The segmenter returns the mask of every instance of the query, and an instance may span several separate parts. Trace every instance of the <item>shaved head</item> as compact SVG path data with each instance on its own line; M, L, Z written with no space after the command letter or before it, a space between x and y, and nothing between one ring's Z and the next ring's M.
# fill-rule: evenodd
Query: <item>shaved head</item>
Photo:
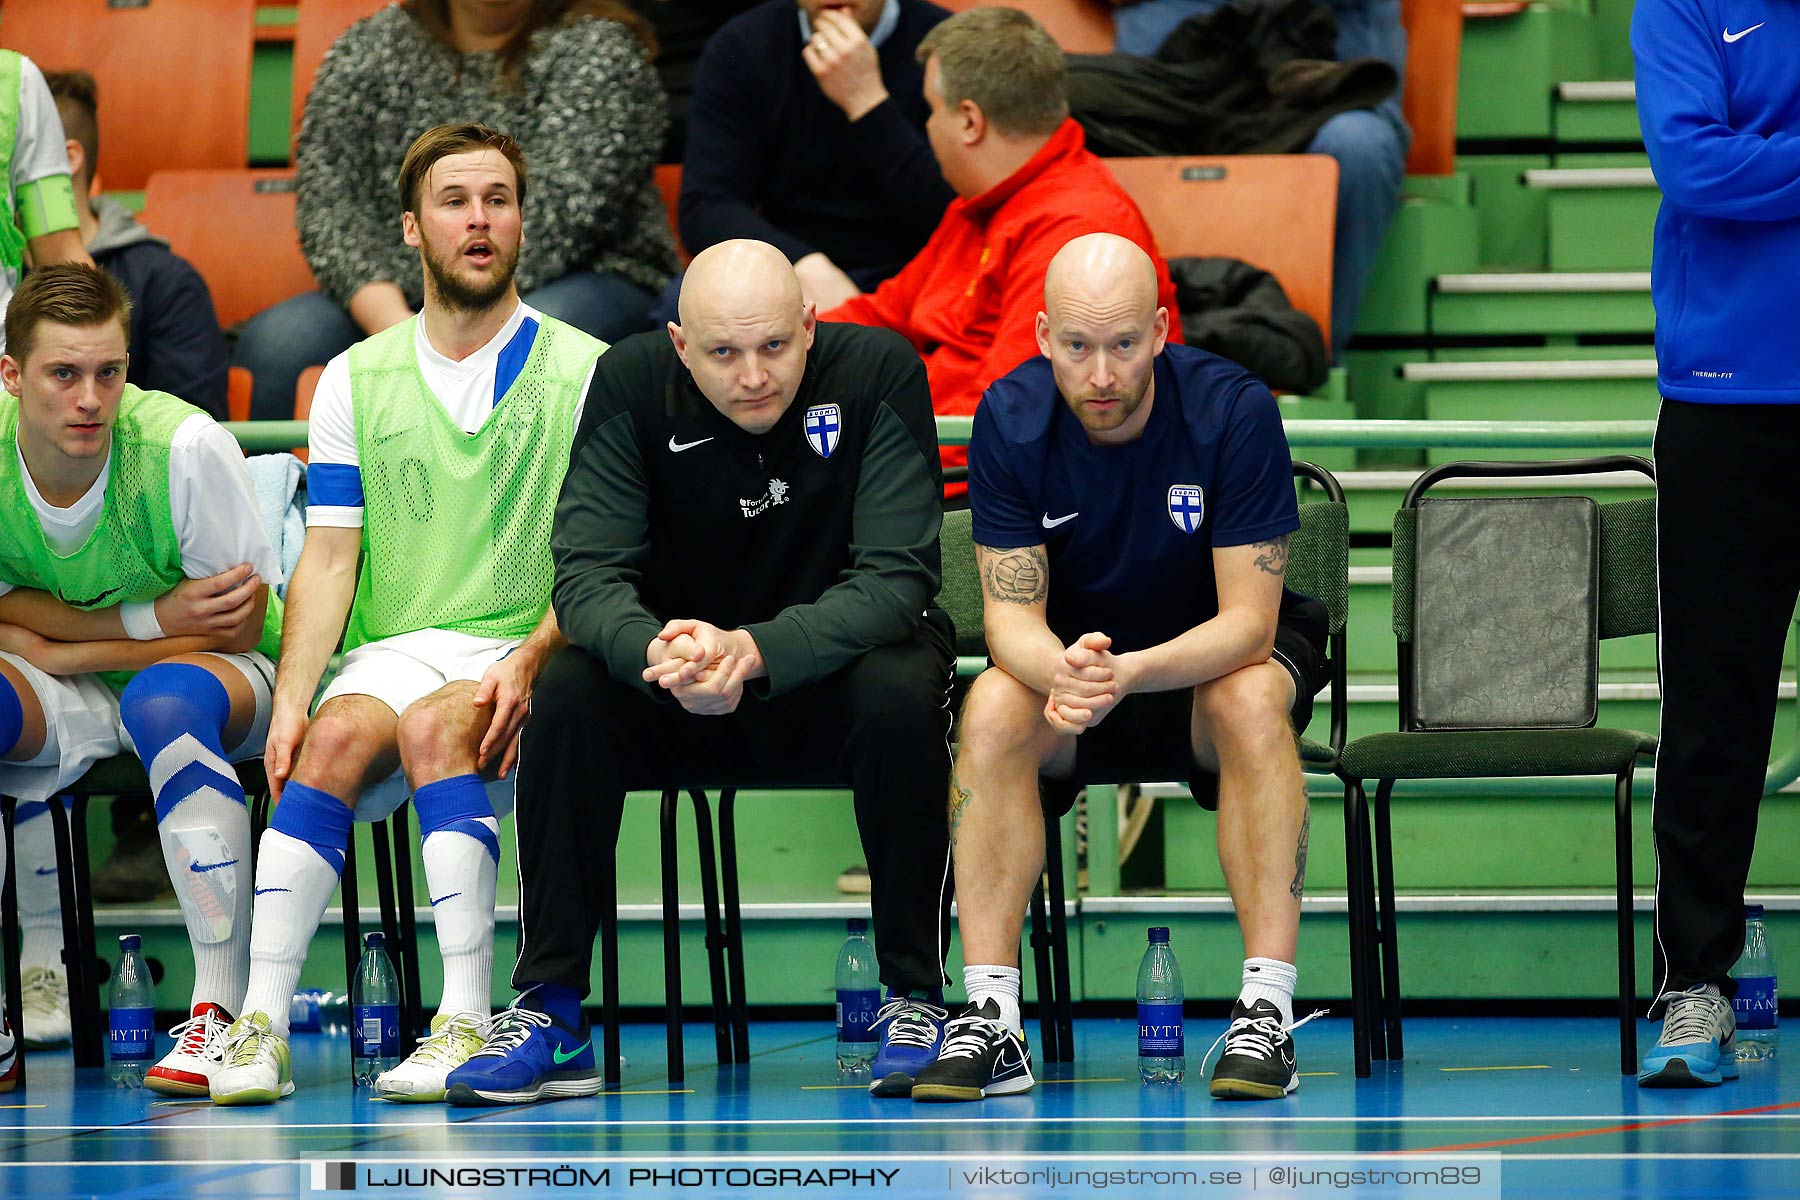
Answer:
M1110 233L1094 233L1070 240L1054 256L1045 275L1045 310L1037 315L1037 342L1042 353L1050 359L1059 393L1096 443L1123 443L1139 437L1148 420L1154 382L1154 359L1161 353L1168 334L1169 312L1158 305L1158 275L1152 258L1133 241Z
M684 276L678 303L680 325L691 331L696 324L762 319L781 313L790 313L797 320L804 306L801 286L786 256L767 242L736 238L707 248L693 259Z
M1078 237L1065 244L1050 261L1045 280L1045 306L1054 321L1058 307L1065 303L1110 310L1124 305L1138 308L1148 317L1156 307L1158 284L1154 262L1135 242L1111 233L1095 233Z
M800 386L816 320L787 257L768 243L742 239L715 244L692 259L683 280L678 303L679 323L667 326L671 340L699 389L719 411L751 434L767 432L786 410Z

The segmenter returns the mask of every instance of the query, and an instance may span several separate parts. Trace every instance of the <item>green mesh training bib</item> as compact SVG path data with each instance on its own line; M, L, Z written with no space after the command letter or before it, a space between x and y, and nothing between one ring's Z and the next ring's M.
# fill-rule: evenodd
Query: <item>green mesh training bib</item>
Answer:
M26 493L18 449L18 400L0 392L0 578L13 585L49 591L75 609L90 610L155 600L185 578L171 504L169 478L170 445L179 425L200 410L166 393L144 391L127 384L112 432L110 471L99 520L86 542L69 556L59 555L49 543ZM279 651L282 604L271 592L258 649L273 659ZM117 690L133 672L106 672L102 677Z
M364 496L363 554L344 649L432 627L492 638L525 638L549 607L553 571L549 539L555 506L571 450L576 409L587 372L606 345L563 323L544 316L519 375L475 434L460 429L430 390L417 365L414 317L352 347L349 360L352 409Z

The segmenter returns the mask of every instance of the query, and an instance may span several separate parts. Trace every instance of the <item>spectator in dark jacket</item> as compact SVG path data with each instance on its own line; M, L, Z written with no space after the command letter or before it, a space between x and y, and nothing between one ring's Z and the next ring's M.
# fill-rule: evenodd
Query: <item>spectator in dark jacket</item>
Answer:
M808 300L824 311L892 276L922 248L954 194L944 181L923 130L929 113L922 94L923 69L914 56L919 42L949 14L924 0L798 0L770 0L726 23L708 44L695 73L679 211L683 243L691 254L732 238L762 240L779 247L794 265Z
M1341 355L1355 327L1363 295L1377 262L1390 220L1398 209L1410 134L1401 114L1399 89L1374 109L1358 109L1338 114L1325 123L1305 150L1334 157L1340 167L1335 244L1331 344L1333 355ZM1330 8L1337 25L1337 55L1340 60L1369 57L1385 59L1404 77L1406 43L1398 0L1320 0ZM1119 0L1115 21L1118 53L1155 56L1177 26L1193 16L1214 13L1229 0Z
M91 74L80 70L46 74L66 136L81 237L94 261L126 286L133 306L127 382L144 389L168 392L223 420L227 415L228 348L205 282L193 267L135 221L131 213L114 200L89 198L98 155L97 87Z

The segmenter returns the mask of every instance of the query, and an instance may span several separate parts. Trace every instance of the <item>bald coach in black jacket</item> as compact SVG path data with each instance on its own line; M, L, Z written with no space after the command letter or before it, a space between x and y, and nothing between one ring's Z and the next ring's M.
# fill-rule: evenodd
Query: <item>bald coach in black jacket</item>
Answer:
M554 608L569 645L539 678L521 753L517 803L523 926L514 986L586 989L600 913L591 882L613 854L626 789L782 767L834 771L854 786L857 823L869 862L880 975L891 996L938 1000L947 935L947 691L954 663L949 621L933 604L939 583L940 465L925 368L907 342L886 330L815 322L784 255L766 243L735 240L705 251L689 266L678 326L622 341L599 360L554 522Z

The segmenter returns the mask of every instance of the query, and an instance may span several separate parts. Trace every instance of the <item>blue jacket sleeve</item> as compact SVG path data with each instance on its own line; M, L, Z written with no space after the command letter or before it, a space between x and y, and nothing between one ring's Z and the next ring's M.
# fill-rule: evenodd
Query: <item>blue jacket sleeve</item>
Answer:
M1744 221L1776 221L1800 218L1800 138L1793 131L1751 132L1733 127L1728 92L1724 29L1705 0L1637 0L1630 35L1636 64L1637 101L1641 128L1655 176L1667 204L1690 215Z
M208 288L199 273L186 261L169 255L163 267L147 279L141 312L133 313L134 328L142 322L140 343L146 360L141 387L172 393L221 420L227 419L229 353L225 337L218 321Z

